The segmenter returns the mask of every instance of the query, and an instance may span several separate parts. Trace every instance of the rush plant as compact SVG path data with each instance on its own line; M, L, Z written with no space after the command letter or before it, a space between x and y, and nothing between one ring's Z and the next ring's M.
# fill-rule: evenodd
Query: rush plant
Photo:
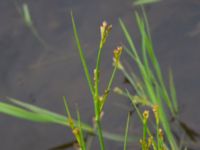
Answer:
M170 144L170 149L174 150L178 150L178 147L171 129L169 121L168 112L170 112L170 114L173 118L177 117L178 110L178 106L176 96L175 85L174 87L173 77L171 71L169 74L169 91L167 90L168 88L165 84L161 69L157 58L154 51L148 20L143 6L140 6L140 12L142 13L135 12L135 16L138 29L140 34L141 46L140 50L136 49L135 43L130 34L124 22L120 19L119 21L124 34L127 40L129 47L124 46L124 48L127 53L132 59L137 66L139 71L139 77L134 71L128 72L124 65L121 62L118 69L121 70L126 78L130 83L137 93L133 95L116 87L114 91L129 98L134 105L139 105L151 107L155 105L159 105L159 110L157 114L161 124L167 137L167 139Z
M113 51L113 69L106 87L103 93L100 93L100 79L102 76L101 72L102 52L113 26L104 21L100 27L100 38L97 53L96 63L94 64L93 75L90 74L85 55L82 48L73 14L71 12L71 18L75 40L84 72L92 99L94 112L94 125L87 125L81 121L79 111L77 111L77 119L74 119L71 114L67 102L66 97L63 97L66 110L68 116L64 116L36 106L8 97L2 97L8 101L0 101L0 112L11 116L35 122L57 124L70 127L72 132L75 137L79 147L82 150L90 149L84 138L84 131L98 137L100 150L106 150L104 142L105 138L124 143L123 149L126 150L128 142L135 140L135 138L128 136L128 131L130 126L131 112L128 113L124 136L109 133L104 131L102 125L103 110L111 90L111 89L117 70L121 71L135 90L136 94L132 94L127 89L123 90L118 87L113 90L116 92L129 98L141 121L142 132L140 141L142 150L167 150L165 149L174 150L178 150L179 148L172 132L169 120L169 114L175 119L179 110L178 107L175 88L171 71L169 74L169 87L166 87L159 63L154 51L148 20L143 5L148 3L158 1L156 0L138 0L134 3L141 6L140 13L136 12L135 16L141 39L141 45L140 52L136 48L135 43L130 34L124 22L120 18L119 22L129 46L118 46ZM126 67L120 60L123 49L127 52L137 66L139 71L139 75L132 71L131 72L127 71ZM24 12L23 16L26 24L32 29L32 23L27 4L23 6ZM153 122L149 117L153 113L154 117ZM146 109L142 114L141 106ZM165 134L167 140L164 140ZM149 110L153 110L151 114Z

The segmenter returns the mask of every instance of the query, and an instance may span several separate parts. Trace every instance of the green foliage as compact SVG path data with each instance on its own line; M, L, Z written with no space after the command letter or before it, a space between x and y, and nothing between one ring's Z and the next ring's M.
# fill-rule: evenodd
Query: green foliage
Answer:
M131 112L129 112L128 115L126 125L125 132L124 145L124 150L128 149L127 148L128 132L129 126L131 114Z
M122 47L120 46L113 51L113 69L110 78L106 87L104 93L100 94L99 89L101 73L100 70L102 51L113 26L104 21L100 27L100 38L95 67L93 76L90 75L89 68L82 48L73 14L71 12L71 18L74 35L80 58L92 99L94 107L94 124L91 126L86 124L81 121L79 112L77 109L77 120L72 118L65 96L63 99L67 114L67 117L50 111L9 97L6 97L7 102L0 102L0 112L11 116L35 122L57 124L70 127L79 145L80 149L85 150L87 149L84 137L84 132L98 136L100 147L101 150L106 150L104 142L105 138L119 142L124 142L124 150L126 150L128 142L133 141L138 139L128 136L129 125L131 116L129 112L127 119L124 136L113 134L103 131L102 123L103 112L104 106L108 98L117 70L121 70L130 83L136 91L136 95L131 95L127 89L123 90L119 88L115 88L114 91L119 94L129 98L132 104L135 109L140 120L143 128L141 139L140 141L142 150L163 150L168 149L177 150L178 146L172 133L167 113L169 111L172 116L176 118L178 111L178 107L175 87L173 79L172 71L169 72L169 89L165 84L161 69L153 48L153 43L151 37L147 16L143 7L143 5L159 1L157 0L136 0L133 4L142 6L141 9L141 13L136 12L135 16L141 39L141 54L137 48L124 22L120 18L119 22L123 32L130 47L123 46L127 53L133 60L136 64L139 70L139 76L133 72L128 72L120 61L120 57L122 53ZM24 22L32 31L35 36L45 45L33 25L29 9L27 4L23 4L21 10L22 15ZM144 110L143 115L137 105L145 106L145 109L149 108L153 109L155 120L155 122L149 121L149 110ZM164 133L166 136L170 146L166 145L163 139ZM149 123L154 126L154 131L150 130Z
M140 72L141 78L132 72L128 73L123 65L121 64L122 68L119 68L130 82L130 83L135 89L137 94L133 96L129 96L130 100L135 103L144 105L148 106L152 106L156 104L159 105L159 115L161 123L166 134L168 140L170 144L171 149L175 150L177 149L177 145L172 133L170 125L166 113L167 112L164 108L166 104L171 113L175 118L178 110L175 89L173 81L171 72L170 74L170 90L168 93L162 74L159 63L156 56L154 51L150 33L149 28L147 17L143 7L141 7L142 15L137 12L135 13L136 21L140 33L141 41L141 55L139 55L138 51L135 47L134 41L132 39L124 23L121 19L119 21L124 34L128 42L130 48L125 47L125 49L128 54L134 61L137 65ZM127 96L127 93L124 93L121 89L121 94ZM172 98L171 101L169 94Z
M159 0L135 0L134 3L134 5L139 6L139 5L143 5L155 3L161 1Z
M77 31L76 26L72 12L71 14L72 22L74 34L77 46L82 64L87 80L91 95L92 95L93 99L94 108L95 114L94 118L95 122L95 128L97 128L98 137L100 145L101 150L105 150L104 140L103 135L101 123L101 120L103 112L103 107L107 99L110 92L110 88L111 88L118 65L119 60L122 52L122 47L117 47L114 51L114 57L113 55L114 61L114 68L111 75L108 85L103 94L104 95L100 95L99 91L100 73L101 56L102 50L111 31L112 27L112 25L108 25L107 22L104 21L100 27L100 34L101 36L100 41L97 58L96 61L96 65L94 69L93 79L93 83L90 76L88 67L86 61L83 51L83 50L81 47L80 40Z
M69 124L68 117L52 112L43 108L38 107L31 104L26 103L16 99L8 97L4 98L6 99L12 104L10 104L6 102L0 102L0 112L7 115L19 118L20 119L24 119L30 121L42 123L46 123L57 124L63 126L70 126ZM103 131L103 136L107 139L119 142L123 142L124 140L124 136ZM88 125L81 122L81 128L88 133L95 134L96 134L91 126ZM74 124L77 128L78 126L78 121L74 120ZM129 137L129 142L136 139L133 137Z

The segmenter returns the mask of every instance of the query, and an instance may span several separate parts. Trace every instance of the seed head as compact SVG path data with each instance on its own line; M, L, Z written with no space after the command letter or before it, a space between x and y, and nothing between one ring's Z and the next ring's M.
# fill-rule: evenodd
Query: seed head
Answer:
M114 48L113 54L114 52L114 57L113 58L114 64L118 66L120 58L123 48L120 46L118 46L115 50Z
M146 110L143 112L143 116L146 121L149 117L149 112L150 111Z
M155 104L155 106L154 104L152 110L153 110L156 121L157 126L159 123L159 114L158 109L159 111L159 105Z
M99 101L103 102L104 98L104 96L99 96Z
M68 119L70 127L73 129L74 127L74 122L72 118L70 118Z
M155 104L155 106L154 104L152 109L154 113L157 113L159 108L159 105Z
M116 86L113 90L114 92L120 95L124 94L123 93L123 90L121 88L117 87Z
M98 72L95 68L93 71L93 80L96 81L99 77L99 70Z
M159 132L159 136L163 141L164 138L164 134L162 129L160 127L158 131Z
M72 131L75 136L79 135L80 134L80 130L78 128L74 128L73 131Z
M148 147L149 149L152 144L153 142L153 136L150 136L148 139Z
M112 25L108 25L106 21L103 21L102 25L100 26L101 40L101 47L104 45L108 35L109 35L110 32L112 28Z
M122 52L123 48L120 46L118 46L114 51L114 58L117 59L119 58Z

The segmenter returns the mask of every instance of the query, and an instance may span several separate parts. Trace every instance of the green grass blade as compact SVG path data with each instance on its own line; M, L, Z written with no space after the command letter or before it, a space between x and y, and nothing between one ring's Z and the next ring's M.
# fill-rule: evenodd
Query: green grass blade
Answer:
M145 25L143 20L136 11L135 16L136 16L136 20L141 36L141 40L142 38L141 42L141 46L143 59L143 63L146 71L148 74L152 74L149 66L149 63L147 55L147 44L146 40L147 42L147 37L145 29Z
M8 100L13 103L21 107L13 106L13 105L2 102L0 102L0 112L11 116L27 120L35 122L48 123L53 123L58 124L64 126L69 126L68 119L68 118L64 116L47 110L30 104L17 100L16 99L7 97ZM124 140L124 136L118 134L114 134L109 132L103 131L103 136L107 139L118 142L123 142ZM92 134L94 134L93 128L86 124L82 123L81 126L83 130ZM135 140L135 137L129 137L130 141L133 140ZM75 119L74 121L76 126L78 126L78 123Z
M53 123L55 123L66 126L66 125L69 126L69 124L68 117L66 117L62 115L60 115L56 113L51 112L45 109L41 108L38 107L21 101L11 98L7 97L8 100L17 105L28 110L30 111L26 111L34 114L42 114L49 117L50 118L52 119L50 121ZM82 123L82 126L85 131L93 133L93 129L89 126L85 124ZM76 127L78 125L77 121L74 121Z
M125 25L121 19L119 19L119 22L125 36L130 46L131 50L132 51L135 58L138 58L138 55L136 50L135 45L127 29Z
M161 90L157 85L156 88L157 97L159 101L157 101L159 106L159 112L161 123L163 127L167 137L167 139L169 142L172 150L177 150L178 148L177 144L172 133L171 128L169 123L169 119L168 121L167 116L164 110L163 103L162 105L161 99L160 92L161 94L160 90Z
M23 3L22 7L22 11L23 19L26 25L30 27L32 26L32 20L29 9L28 5L25 3Z
M92 95L94 94L94 90L92 85L92 81L90 76L88 67L86 61L85 56L83 52L83 49L82 49L78 34L76 26L73 15L71 12L71 17L73 28L75 38L76 42L78 48L81 61L81 62L83 66L83 67L87 80L90 90L90 91Z
M148 75L144 67L144 65L143 65L137 52L133 41L129 33L128 32L128 31L125 25L121 19L119 21L124 34L130 46L130 47L135 59L135 61L137 64L140 70L142 77L146 79L148 78Z
M144 21L136 12L136 18L138 25L142 38L142 50L143 54L144 64L146 71L149 75L148 76L152 77L149 79L153 81L151 82L157 82L152 72L150 66L149 68L149 63L151 63L147 60L148 58L147 59L146 49L150 57L150 61L151 60L157 76L158 77L158 81L160 85L160 88L162 88L162 96L165 101L167 104L172 113L173 114L174 114L174 110L165 85L162 75L161 69L157 59L155 55L155 53L153 49L153 46L150 33L149 25L145 10L144 10L143 6L142 9Z
M86 144L84 138L82 128L82 124L81 126L82 122L81 124L80 114L78 110L77 111L77 112L78 125L80 132L80 143L82 150L86 150Z
M67 97L63 96L63 99L65 107L67 114L68 118L71 119L72 119L71 114L69 110L69 109L66 98Z
M128 49L124 44L123 48L124 46L124 49L129 56L134 60L136 60L135 56L132 54L130 49Z
M169 85L171 97L173 104L173 106L176 112L178 112L178 106L177 101L176 90L174 82L172 70L170 68L169 75Z
M147 34L152 44L153 44L151 36L150 27L147 15L145 10L143 6L141 6L143 16L144 20L144 22Z
M0 112L11 116L19 118L24 119L31 121L38 122L50 122L51 118L48 118L50 117L43 114L38 114L32 113L18 107L7 104L3 102L0 102Z
M142 121L143 119L142 115L139 110L135 103L132 101L132 97L128 90L126 90L126 92L128 96L132 103L132 104L134 107L138 115L140 120Z
M130 117L131 115L129 111L126 124L125 132L124 143L124 148L122 149L126 150L127 148L128 132L130 120Z
M47 44L40 35L34 25L32 19L29 7L27 3L23 3L22 6L23 7L19 7L16 3L17 8L18 7L20 15L21 15L25 25L30 29L32 33L39 42L46 48L48 48L48 45Z
M151 45L152 44L147 44L150 45L148 49L148 52L154 68L155 69L156 77L158 78L158 82L160 86L161 90L162 88L161 94L162 92L162 96L168 107L173 115L175 114L174 111L171 100L170 101L169 95L166 88L163 77L160 67L160 66L156 57L153 49ZM150 40L147 42L151 43Z
M142 5L150 4L161 1L159 0L135 0L134 3L134 5L138 6L140 5L144 6Z

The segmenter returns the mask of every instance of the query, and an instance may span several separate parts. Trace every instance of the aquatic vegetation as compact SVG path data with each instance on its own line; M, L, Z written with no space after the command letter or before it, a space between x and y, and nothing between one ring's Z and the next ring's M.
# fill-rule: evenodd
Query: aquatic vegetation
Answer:
M113 81L117 68L119 60L121 55L122 49L122 47L117 47L114 51L114 68L113 70L107 87L102 96L99 92L99 86L100 76L101 72L100 71L101 55L103 47L106 42L107 37L108 37L110 32L112 28L112 26L107 24L108 23L104 21L100 27L100 31L101 37L99 46L98 53L96 61L96 66L94 70L93 81L93 83L90 76L89 71L85 58L80 42L77 31L76 26L73 15L71 13L72 22L73 26L74 34L79 52L80 57L84 70L92 97L93 97L93 101L95 113L94 120L95 126L94 124L95 130L97 129L98 136L101 149L102 150L106 149L105 148L103 135L102 130L101 121L101 117L103 113L103 107L107 99L110 92L111 84L112 86Z
M168 150L166 149L174 150L178 150L180 146L176 140L170 126L170 117L177 119L179 110L173 78L172 71L169 72L169 87L166 86L158 60L155 54L151 37L149 23L143 5L146 4L158 1L159 0L137 0L134 4L140 6L139 11L135 12L135 16L141 39L141 49L136 49L135 43L130 34L124 22L120 18L119 22L129 46L117 46L113 51L113 69L106 87L103 93L100 93L99 86L100 85L101 71L102 51L110 34L113 26L104 21L100 27L100 34L99 47L97 51L97 56L95 66L93 70L93 75L90 74L85 55L82 48L73 14L71 12L71 18L75 40L84 72L92 99L94 112L93 125L88 125L81 121L81 117L77 108L77 119L74 119L71 114L67 102L66 97L63 97L65 107L68 116L64 116L36 106L8 97L3 97L8 101L4 102L0 102L0 112L11 116L35 122L58 124L64 126L68 126L71 130L75 138L78 145L78 148L83 150L90 149L90 146L84 137L84 133L88 133L92 136L98 136L99 146L101 150L105 150L106 148L104 142L106 138L118 142L123 142L123 149L126 150L129 142L137 141L140 145L142 150ZM115 92L128 98L129 99L141 122L142 131L140 135L129 136L130 121L132 117L132 111L128 113L124 136L104 131L102 124L103 111L112 87L113 82L117 71L121 71L124 75L126 79L137 92L133 94L126 89L122 89L118 87L114 88ZM139 71L139 75L132 71L128 71L124 62L120 60L123 50L125 50L137 66ZM35 32L27 5L23 5L23 16L25 24Z
M149 26L147 18L145 11L143 7L141 7L141 16L137 11L135 14L137 25L140 33L141 39L141 57L135 46L135 44L130 35L124 23L121 19L119 20L121 27L128 42L129 48L124 45L124 48L128 54L133 60L137 65L141 76L137 76L134 72L128 73L123 64L121 62L121 67L117 68L122 71L125 76L136 91L136 95L132 95L127 91L123 91L118 88L114 90L123 95L128 96L133 104L133 105L140 104L144 106L148 106L152 107L154 105L159 105L159 110L156 116L159 116L159 119L166 134L168 141L170 144L171 149L178 149L174 136L173 136L167 115L168 110L169 110L172 116L176 118L178 111L178 106L176 98L176 93L174 85L173 80L172 74L170 72L170 90L168 93L162 74L159 63L155 55L153 47L153 43L151 38ZM166 111L165 106L167 106L167 110ZM157 118L157 122L158 121L158 117Z

